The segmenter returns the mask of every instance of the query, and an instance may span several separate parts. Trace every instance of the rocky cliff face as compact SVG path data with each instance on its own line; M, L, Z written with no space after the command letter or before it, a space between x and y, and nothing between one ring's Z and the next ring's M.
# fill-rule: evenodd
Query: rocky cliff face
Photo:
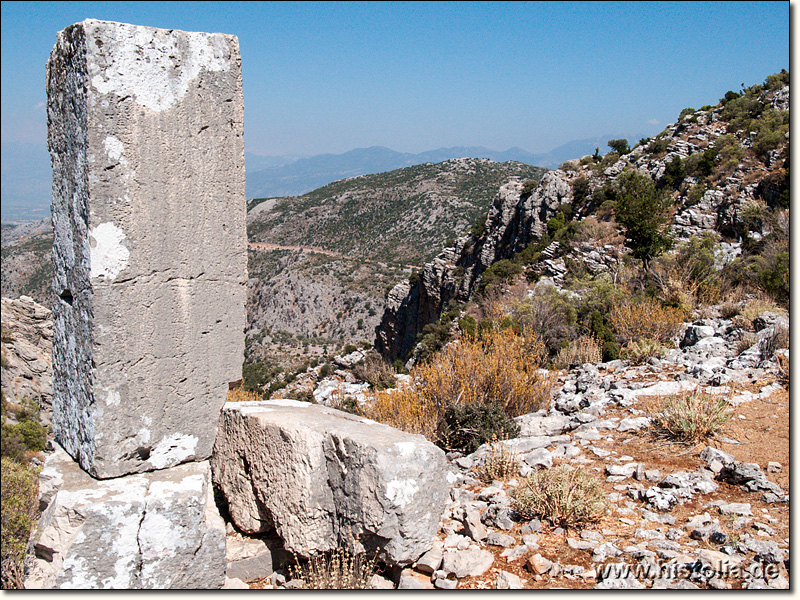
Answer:
M626 154L610 153L600 161L588 156L562 164L561 168L547 173L532 191L524 190L521 182L513 180L501 187L488 211L484 231L478 236L466 234L425 266L420 276L397 284L389 294L381 324L376 329L376 347L388 359L407 358L424 326L439 319L451 299L460 304L471 299L485 270L498 260L506 259L547 235L547 223L567 202L576 220L596 219L606 189L613 189L618 175L631 168L651 177L662 187L668 187L674 206L671 231L677 243L711 232L721 238L716 251L722 265L742 254L742 237L760 239L771 231L767 220L753 222L746 214L759 204L774 208L788 202L788 85L770 86L755 86L738 98L699 110L685 109L680 118L652 140L643 140ZM569 263L578 264L592 276L612 271L628 251L621 230L608 213L602 219L603 235L593 235L567 244L554 242L541 252L541 259L533 270L559 284L567 272Z
M524 191L522 182L514 179L502 186L490 206L483 232L479 236L473 233L463 236L424 267L421 276L399 283L389 294L381 323L376 330L376 348L386 357L392 360L408 355L414 345L417 335L425 325L436 320L450 301L466 302L474 292L484 271L496 261L511 257L545 232L547 220L554 216L559 206L572 201L572 192L567 175L560 171L552 171L545 174L537 187L530 192Z
M28 297L23 296L17 299L2 298L2 389L7 399L16 405L26 398L35 401L43 409L40 418L48 424L52 410L52 330L53 324L51 311Z

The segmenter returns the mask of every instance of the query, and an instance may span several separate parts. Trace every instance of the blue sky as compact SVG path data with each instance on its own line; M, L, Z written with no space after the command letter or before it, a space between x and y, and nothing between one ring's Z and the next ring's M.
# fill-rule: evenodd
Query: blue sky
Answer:
M480 145L499 150L515 146L539 153L569 141L623 131L655 134L676 118L682 107L715 104L727 90L762 82L767 75L789 66L789 2L482 3L40 2L2 2L2 142L46 144L45 65L58 30L89 17L158 27L234 34L239 37L243 66L246 150L267 155L338 153L358 147L381 145L405 152L419 152L445 146Z

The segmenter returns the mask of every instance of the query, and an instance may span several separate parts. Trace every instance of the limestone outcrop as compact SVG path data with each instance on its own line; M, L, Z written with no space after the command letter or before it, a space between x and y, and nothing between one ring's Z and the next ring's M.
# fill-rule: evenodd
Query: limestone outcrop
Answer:
M501 186L489 210L483 232L478 237L468 234L457 239L453 247L447 248L432 261L426 264L420 277L412 282L402 281L389 292L381 323L376 329L375 347L387 358L391 360L408 356L424 326L438 319L451 300L462 303L468 300L477 287L485 270L498 260L509 258L546 232L547 221L555 215L560 204L571 202L572 190L566 175L560 171L550 171L544 175L538 185L530 192L523 193L523 184L518 180L513 180Z
M160 471L98 481L84 472L62 448L58 447L47 459L40 478L40 506L43 510L37 530L31 541L32 551L27 558L25 588L30 589L54 588L71 589L202 589L223 587L226 572L225 527L214 502L208 461L195 462Z
M432 547L446 501L447 489L444 453L422 436L405 433L385 425L327 407L293 400L227 403L223 409L212 461L214 482L226 499L231 517L238 528L248 534L275 530L288 550L304 556L326 551L354 541L369 551L377 550L385 562L407 566Z
M48 141L53 169L54 280L53 431L60 444L92 475L103 478L169 467L184 461L206 459L211 453L218 413L225 400L229 382L240 379L244 348L246 276L246 250L241 63L235 36L165 30L87 19L60 32L47 66Z
M8 400L17 404L26 398L35 401L42 410L40 417L43 422L49 423L52 403L52 322L51 311L26 295L16 299L2 298L2 388Z

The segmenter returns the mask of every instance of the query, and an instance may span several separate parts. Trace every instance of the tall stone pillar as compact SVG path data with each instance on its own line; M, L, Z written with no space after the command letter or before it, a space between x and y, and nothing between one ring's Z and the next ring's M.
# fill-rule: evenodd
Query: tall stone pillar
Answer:
M245 187L241 61L236 36L182 32L86 19L60 32L47 66L48 140L53 170L54 279L53 428L57 441L91 476L106 478L159 469L210 456L229 382L240 379L244 348L246 281Z

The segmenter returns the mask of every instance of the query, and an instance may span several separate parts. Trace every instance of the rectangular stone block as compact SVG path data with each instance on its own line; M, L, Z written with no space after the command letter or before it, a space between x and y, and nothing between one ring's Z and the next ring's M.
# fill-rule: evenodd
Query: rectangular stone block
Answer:
M102 478L157 469L210 456L220 409L224 403L229 382L240 379L244 348L246 269L245 187L241 63L236 36L185 32L87 20L62 30L47 65L48 140L53 170L54 279L53 428L56 438L89 474Z
M137 474L109 480L95 480L85 472L58 446L55 452L48 457L40 477L40 505L44 510L30 543L31 553L26 557L25 582L26 589L196 589L221 588L224 583L226 567L225 527L214 502L208 461L196 462L146 474Z
M421 436L403 432L386 425L327 407L294 400L228 402L220 415L220 428L211 462L215 486L225 498L232 520L241 531L251 533L275 531L288 551L308 556L356 541L369 552L376 551L383 562L395 565L410 565L433 545L448 496L446 462L443 451Z

